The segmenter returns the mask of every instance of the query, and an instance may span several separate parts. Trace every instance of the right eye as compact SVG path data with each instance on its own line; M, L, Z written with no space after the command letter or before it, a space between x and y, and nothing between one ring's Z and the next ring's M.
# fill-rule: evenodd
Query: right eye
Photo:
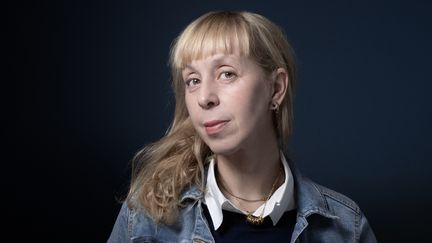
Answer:
M187 87L192 87L197 86L200 82L200 80L195 78L193 78L186 80L186 82L185 83Z

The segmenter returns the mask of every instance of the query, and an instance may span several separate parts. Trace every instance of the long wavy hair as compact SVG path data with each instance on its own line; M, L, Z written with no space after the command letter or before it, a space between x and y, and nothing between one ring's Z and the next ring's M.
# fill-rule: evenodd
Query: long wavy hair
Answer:
M233 54L236 50L240 55L253 59L268 74L279 68L286 68L289 80L286 94L277 113L274 113L273 119L280 147L285 148L292 129L292 117L293 111L292 102L296 71L293 51L279 27L261 15L249 12L240 12L218 11L205 14L188 25L174 41L170 53L170 64L172 75L172 86L175 96L175 111L172 123L165 136L158 141L145 147L136 154L132 161L132 175L130 189L126 200L129 206L142 208L156 223L171 224L175 222L178 214L181 193L192 184L204 191L204 167L212 153L194 129L185 104L185 88L181 73L184 66L194 60L218 53Z

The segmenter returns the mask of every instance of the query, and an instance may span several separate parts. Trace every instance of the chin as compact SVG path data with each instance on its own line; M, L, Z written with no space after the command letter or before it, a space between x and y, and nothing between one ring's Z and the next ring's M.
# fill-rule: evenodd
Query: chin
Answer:
M214 154L225 155L230 155L238 151L241 146L243 141L245 137L241 134L237 132L233 131L225 131L225 133L220 134L213 136L209 136L205 131L201 131L197 134L199 134L201 138Z
M211 150L214 154L221 155L229 155L235 153L239 148L238 143L234 143L230 141L222 140L216 141L212 141L204 140L207 145Z

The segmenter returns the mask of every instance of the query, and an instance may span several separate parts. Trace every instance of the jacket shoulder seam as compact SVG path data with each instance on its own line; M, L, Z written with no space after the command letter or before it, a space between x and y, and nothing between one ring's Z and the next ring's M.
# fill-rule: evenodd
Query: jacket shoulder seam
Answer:
M360 213L360 209L358 205L351 199L344 195L335 191L315 183L324 197L326 198L326 201L331 200L335 201L344 206L350 209L356 213L358 216Z

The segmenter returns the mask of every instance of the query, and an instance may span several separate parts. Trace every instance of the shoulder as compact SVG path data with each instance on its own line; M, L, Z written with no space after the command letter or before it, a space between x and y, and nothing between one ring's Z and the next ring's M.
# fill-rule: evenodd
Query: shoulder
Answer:
M309 228L308 232L314 232L308 236L315 239L330 237L338 242L347 242L349 238L355 239L355 242L376 242L374 234L365 216L357 203L350 198L343 194L335 191L319 184L307 178L301 177L301 185L303 193L308 195L302 195L303 199L299 209L303 216L308 218ZM308 217L314 214L323 216L325 217Z
M356 220L362 213L359 205L350 198L343 194L328 188L328 187L321 185L304 176L297 176L296 188L297 190L297 199L299 210L302 215L307 216L316 213L332 218L339 218L349 220Z
M322 196L329 207L334 210L337 209L343 209L351 211L356 214L360 216L361 212L359 205L353 200L347 196L341 193L319 184L310 180L309 180L317 190Z
M296 164L293 160L288 160L288 163L292 172L294 180L297 207L302 215L307 216L313 213L320 213L337 217L337 213L343 210L350 212L355 215L362 214L357 203L347 196L334 190L315 182L308 177L302 174Z
M131 236L141 235L148 236L152 236L156 234L157 228L158 225L146 210L140 206L132 203L128 203L130 204L126 206L128 213L128 225L129 231Z
M123 202L123 203L112 231L108 242L129 242L137 237L142 238L150 237L154 235L156 231L156 225L154 221L145 211L145 210L139 207L133 206L133 204L128 204L127 202Z
M186 197L181 206L180 204L176 221L171 224L157 223L146 210L139 205L137 205L132 202L124 202L121 209L112 233L110 239L116 239L108 242L119 242L142 241L147 242L148 241L152 242L157 239L166 242L179 242L182 240L190 238L191 233L194 229L193 225L195 224L197 219L196 215L198 211L194 210L198 200L193 200L193 197Z

